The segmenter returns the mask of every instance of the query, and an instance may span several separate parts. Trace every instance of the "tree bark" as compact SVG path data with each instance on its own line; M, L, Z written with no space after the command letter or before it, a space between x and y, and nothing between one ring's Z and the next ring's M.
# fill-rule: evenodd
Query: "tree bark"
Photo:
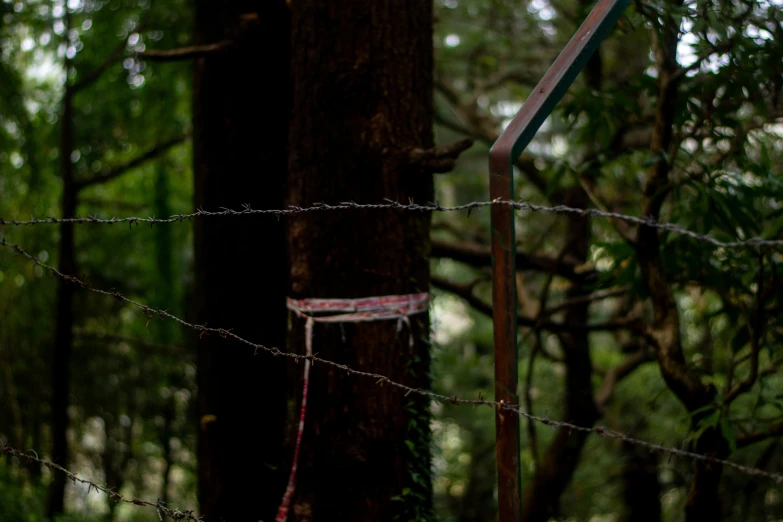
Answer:
M344 201L379 202L383 200L427 202L433 198L433 176L408 161L410 150L432 148L432 63L432 2L419 0L343 0L327 2L311 1L291 2L294 99L290 135L288 203L303 206ZM425 520L431 518L431 499L428 400L316 364L312 369L307 414L291 520ZM352 298L425 292L429 287L429 214L379 210L303 214L289 220L292 298ZM314 349L320 356L362 370L379 372L416 388L429 386L428 320L426 314L411 316L411 329L399 331L395 321L334 325L315 324ZM290 348L304 353L304 320L294 318ZM302 365L293 367L301 379Z
M194 126L193 141L196 209L240 208L245 203L256 209L282 207L287 157L287 139L290 104L289 55L289 18L285 0L228 3L196 0L196 46L232 38L236 42L231 51L199 58L195 65L193 110ZM200 509L207 521L255 522L272 519L283 493L286 478L280 467L286 414L286 382L284 361L255 354L246 346L211 335L198 339L199 495ZM283 224L272 218L244 216L217 220L200 220L195 223L195 314L198 322L232 329L240 336L268 346L281 346L285 343L287 275Z

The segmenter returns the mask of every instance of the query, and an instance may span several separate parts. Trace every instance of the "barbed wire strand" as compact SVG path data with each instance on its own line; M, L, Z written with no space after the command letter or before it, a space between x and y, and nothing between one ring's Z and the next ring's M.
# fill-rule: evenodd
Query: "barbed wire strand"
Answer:
M19 246L0 237L0 245L11 249L54 275L92 292L112 297L141 309L148 317L147 325L156 316L170 319L203 335L214 333L225 339L230 338L254 348L256 354L261 350L276 356L281 356L296 360L310 360L313 365L317 362L343 371L347 374L374 379L377 385L388 385L404 391L406 396L413 393L444 403L474 405L483 405L512 412L519 416L555 429L565 429L593 434L646 448L651 451L673 456L717 464L729 467L751 476L763 477L783 484L783 475L747 466L731 461L636 439L624 434L602 426L590 427L581 426L565 421L557 421L520 410L517 405L483 399L480 395L478 399L463 399L409 386L392 380L385 375L360 370L313 355L303 355L281 351L279 348L266 346L249 341L226 329L209 327L190 323L164 310L156 309L126 297L117 291L108 291L92 287L85 281L74 276L65 274L34 257Z
M4 443L0 443L0 455L10 455L15 456L21 459L27 459L28 462L36 462L52 470L64 473L74 484L79 483L87 486L89 494L92 489L105 494L113 501L140 506L155 507L161 522L165 516L170 517L175 520L186 520L194 522L203 522L203 518L195 516L193 510L181 510L168 508L165 503L159 500L154 502L133 498L124 497L112 489L108 487L83 478L63 467L53 462L38 457L36 453L32 450L24 452L14 448Z
M24 220L7 220L0 217L0 226L24 226L67 223L78 224L148 224L152 225L173 223L196 218L256 215L272 215L281 217L313 212L357 209L364 210L388 209L427 212L446 212L471 211L494 205L507 205L516 210L615 219L639 226L646 226L679 234L721 248L735 248L756 247L783 248L783 239L773 239L753 238L735 241L721 241L710 236L697 233L672 223L658 222L651 218L633 216L591 208L587 209L571 207L564 205L548 206L535 204L521 200L517 201L496 199L491 201L479 201L453 206L442 206L436 203L426 204L404 203L387 200L383 203L363 204L352 202L343 202L335 205L323 203L319 203L309 207L300 207L292 206L287 209L253 209L247 204L240 210L224 208L218 211L208 211L201 209L189 214L178 214L165 218L146 217L100 218L93 216L68 218L64 219L52 217Z

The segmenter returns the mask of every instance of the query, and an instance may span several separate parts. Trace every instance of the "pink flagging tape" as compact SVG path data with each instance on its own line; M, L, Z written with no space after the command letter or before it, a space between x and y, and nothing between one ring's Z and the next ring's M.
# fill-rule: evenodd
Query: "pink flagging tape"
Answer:
M424 311L429 304L429 294L425 292L417 294L384 296L353 299L323 299L319 298L299 300L288 298L288 308L300 314L308 312L397 312L402 308L413 307Z
M319 298L298 300L289 298L287 302L288 308L300 316L316 322L330 323L365 322L394 319L398 319L398 331L402 331L402 325L405 324L410 328L409 316L427 311L429 303L429 292L415 294L383 296L354 299L325 299ZM309 314L326 312L347 312L340 314L317 317ZM414 341L412 335L409 339L409 345L413 348Z
M276 517L276 522L286 522L295 486L295 481L298 459L304 427L307 399L309 383L309 376L311 363L310 359L305 359L302 399L300 413L300 417L294 454L292 466L287 487ZM308 356L312 355L312 340L314 323L313 318L308 317L306 323L306 353Z
M301 317L306 318L305 333L306 356L312 356L314 322L332 323L363 322L398 319L398 333L404 323L410 329L409 316L427 311L429 304L429 293L420 293L416 294L384 296L355 299L287 299L287 307ZM302 397L299 423L292 466L286 490L276 517L276 522L286 522L295 488L298 460L304 428L311 362L308 357L305 362ZM312 313L328 313L343 312L343 314L316 317ZM411 332L408 344L413 348L414 340Z

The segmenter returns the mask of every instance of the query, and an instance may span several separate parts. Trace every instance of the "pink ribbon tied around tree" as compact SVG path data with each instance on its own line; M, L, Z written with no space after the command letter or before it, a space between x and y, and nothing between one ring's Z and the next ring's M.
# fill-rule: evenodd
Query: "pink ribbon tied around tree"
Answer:
M301 299L287 298L287 307L300 317L306 318L305 330L306 336L305 343L307 359L305 359L302 399L299 424L292 466L287 487L276 517L276 522L286 522L294 490L298 459L304 427L311 362L313 338L313 327L316 322L329 323L355 323L397 319L397 331L401 332L404 323L411 332L408 345L413 348L414 340L409 317L415 314L427 312L429 304L429 292L414 294L383 296L352 299L329 299L323 298ZM319 316L312 315L319 313L336 313L335 315Z

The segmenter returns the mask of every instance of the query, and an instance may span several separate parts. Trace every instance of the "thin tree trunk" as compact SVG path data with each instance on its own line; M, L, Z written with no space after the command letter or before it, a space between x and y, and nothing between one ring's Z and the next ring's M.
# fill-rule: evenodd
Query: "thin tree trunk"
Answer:
M175 300L172 239L171 227L161 226L155 228L155 245L157 272L156 297L155 306L164 309L170 306ZM176 411L176 404L173 395L164 401L163 411L164 423L161 429L160 442L162 449L164 464L159 498L164 505L168 505L169 497L170 473L172 465L172 450L171 446L172 428ZM156 173L154 197L155 215L162 216L172 215L169 203L170 191L165 161L161 160L156 164ZM160 340L163 345L168 346L174 341L174 323L166 322L160 325ZM169 371L167 377L167 384L173 387L172 377L173 372Z
M51 429L52 437L52 461L67 467L69 455L67 439L70 380L69 368L73 341L73 301L74 289L70 282L58 278L56 323L52 369ZM73 175L73 168L70 156L73 149L73 93L67 85L62 103L60 147L59 153L63 190L61 205L61 216L64 220L75 216L77 195ZM75 274L74 233L73 224L63 222L60 226L60 245L58 257L58 266L60 271L66 274ZM47 517L51 519L63 513L66 476L61 473L54 473L49 488L49 497Z
M494 443L481 448L476 447L476 435L474 431L473 436L474 442L470 452L471 458L467 473L467 481L463 496L453 501L454 506L452 513L458 516L458 522L483 522L496 517L497 503L494 497L495 484L493 471L494 449ZM481 445L485 444L485 440L481 440Z
M548 447L537 469L532 483L525 490L522 507L524 521L529 522L545 522L559 515L559 502L578 465L582 450L587 439L587 433L558 430ZM593 398L592 376L593 370L589 349L589 337L585 330L561 333L560 340L564 350L566 368L563 418L577 425L589 427L600 417ZM581 263L587 261L590 233L590 221L581 217L568 217L566 254ZM565 323L587 324L589 303L569 307ZM584 208L588 205L587 197L578 187L565 192L563 200L566 205ZM569 299L588 292L577 283L566 292Z
M173 262L173 245L171 228L166 226L157 226L155 230L156 283L153 295L154 306L164 309L171 307L175 300L175 278ZM157 216L171 216L171 207L169 203L170 193L169 181L165 161L161 159L156 165L154 196L153 205ZM173 343L175 332L175 324L169 321L161 323L158 329L160 333L160 341L162 345L167 346Z
M686 522L696 522L706 520L719 522L723 514L721 497L719 491L722 473L722 465L699 461L694 464L694 475L690 490L685 505ZM709 428L697 439L695 452L708 455L721 459L727 458L730 454L729 446L719 429Z
M161 441L164 464L162 475L161 487L159 495L160 501L168 506L171 472L173 461L171 438L173 437L172 428L175 412L175 404L173 396L167 402L164 412L164 424L162 428Z
M623 450L625 457L625 464L623 470L623 491L624 509L623 520L629 522L661 522L661 487L658 477L658 454L630 444L623 444Z
M41 437L41 423L42 425L40 406L37 406L31 409L33 417L31 435L31 442L30 447L34 448L41 447L40 443ZM30 479L31 483L37 486L40 485L42 474L41 465L34 462L27 466L30 474ZM46 389L43 385L38 389Z
M583 447L587 439L587 434L582 432L574 433L567 430L558 430L537 469L532 484L526 488L523 500L523 519L528 522L545 522L559 514L560 499L577 468ZM566 366L564 408L563 417L580 426L591 427L600 416L594 401L592 381L593 370L590 352L590 339L587 331L575 331L562 334L560 338L564 353ZM567 218L567 231L564 248L564 256L581 264L588 260L591 227L590 220L582 217L572 216ZM601 91L603 79L603 63L600 48L589 60L585 70L585 79L588 86L595 91ZM560 190L552 197L568 206L588 208L589 198L582 188L578 186L573 188ZM584 324L588 323L589 302L568 308L565 323ZM590 292L575 281L567 292L567 298L573 298ZM600 172L593 170L588 176L599 176ZM583 9L589 9L588 2L582 0Z
M282 207L286 161L290 90L288 13L285 0L233 3L196 0L196 45L231 39L235 44L229 52L197 59L194 79L193 136L196 209L241 208L245 203L256 209ZM252 348L214 336L205 336L198 341L199 499L201 510L207 521L254 522L272 519L284 491L286 476L280 467L286 414L286 385L284 361L261 354L255 357ZM227 328L243 337L268 346L282 347L285 342L287 274L283 225L274 218L243 217L195 222L195 305L197 322Z
M660 251L660 242L657 230L651 227L640 227L637 236L637 254L643 279L654 307L654 318L648 329L649 337L655 340L659 368L666 384L690 413L697 412L713 402L716 395L715 385L703 383L699 376L688 366L682 347L679 316L673 291L668 281ZM657 220L671 184L669 180L670 166L668 158L672 144L674 125L678 107L678 94L681 78L677 61L677 47L682 16L673 10L661 18L664 22L658 32L654 33L653 47L658 65L658 91L656 119L652 136L650 152L657 161L647 169L641 214ZM719 494L722 466L697 460L694 464L695 473L685 505L686 522L719 521L722 515ZM695 444L695 451L719 458L726 458L730 452L727 441L718 429L710 428L703 432ZM694 429L706 414L702 412L691 416ZM683 0L675 0L674 7L681 5Z
M379 202L386 198L399 201L431 202L434 193L431 173L409 163L411 148L432 148L432 4L425 0L340 0L325 2L311 0L291 3L294 100L291 126L288 203L303 206L344 201ZM431 495L428 402L422 398L315 363L311 375L307 414L291 520L425 520L431 517ZM353 298L426 292L429 287L429 214L394 211L351 211L298 215L288 222L293 298ZM410 327L399 329L395 321L334 325L315 324L314 349L320 356L361 370L378 372L415 387L429 387L428 320L426 314L412 315ZM304 320L294 318L291 347L299 353L305 352Z

